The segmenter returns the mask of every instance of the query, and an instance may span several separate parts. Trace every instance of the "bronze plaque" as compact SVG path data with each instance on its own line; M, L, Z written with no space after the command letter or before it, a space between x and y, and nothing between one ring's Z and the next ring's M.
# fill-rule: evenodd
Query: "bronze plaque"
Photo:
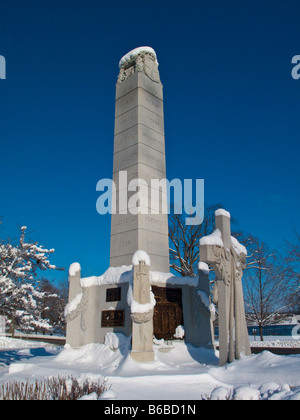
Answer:
M104 310L106 311L102 311L102 318L101 323L102 327L124 327L125 321L125 311L123 310Z

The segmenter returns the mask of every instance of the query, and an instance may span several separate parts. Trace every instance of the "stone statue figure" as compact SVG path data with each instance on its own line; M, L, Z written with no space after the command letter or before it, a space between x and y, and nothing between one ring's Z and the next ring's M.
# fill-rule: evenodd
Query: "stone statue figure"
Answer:
M242 354L247 356L251 354L245 315L242 284L243 269L245 268L247 251L235 238L231 236L230 215L227 211L220 209L215 212L216 229L211 235L201 238L200 243L200 260L211 265L216 275L216 281L213 293L214 302L218 305L219 321L219 334L220 366L240 358Z

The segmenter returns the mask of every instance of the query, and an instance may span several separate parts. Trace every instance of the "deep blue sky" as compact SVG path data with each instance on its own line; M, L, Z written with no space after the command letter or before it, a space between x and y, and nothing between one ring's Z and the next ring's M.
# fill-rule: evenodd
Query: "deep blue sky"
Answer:
M300 0L186 1L118 1L108 2L92 0L78 1L17 1L11 0L0 5L0 54L7 59L7 80L0 80L0 140L1 144L0 213L4 220L1 236L16 235L18 225L28 225L31 237L56 250L53 262L66 267L75 260L81 263L84 276L99 275L109 266L110 216L99 216L96 211L96 182L102 178L111 178L112 173L115 87L119 59L130 50L141 45L148 45L156 49L164 91L165 127L168 178L204 178L206 204L221 202L240 224L236 227L258 236L272 247L281 247L284 239L293 239L293 226L299 227L299 194L300 80L291 79L292 57L300 52ZM53 273L50 278L62 278L63 274Z

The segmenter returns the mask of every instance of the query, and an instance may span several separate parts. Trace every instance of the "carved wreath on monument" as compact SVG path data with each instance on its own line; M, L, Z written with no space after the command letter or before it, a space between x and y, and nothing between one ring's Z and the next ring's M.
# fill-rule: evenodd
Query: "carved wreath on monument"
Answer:
M142 72L146 74L151 80L158 83L160 82L160 78L155 57L154 55L148 52L140 52L130 61L122 66L119 73L118 80L119 83L127 79L137 72Z
M242 253L238 255L232 245L230 249L231 250L215 245L212 248L213 253L216 257L215 261L211 262L216 273L219 279L223 279L226 286L229 286L231 282L233 276L237 280L241 280L243 275L243 271L246 266L246 256Z
M153 317L153 310L151 310L149 311L144 313L140 313L136 312L135 313L131 313L131 317L132 321L138 324L142 324L151 321Z

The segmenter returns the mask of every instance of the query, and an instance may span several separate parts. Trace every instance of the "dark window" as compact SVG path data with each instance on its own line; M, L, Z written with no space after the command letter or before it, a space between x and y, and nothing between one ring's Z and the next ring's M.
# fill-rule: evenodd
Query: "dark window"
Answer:
M102 324L101 322L102 327L123 327L125 322L125 311L123 310L104 310L106 311L102 311Z
M121 299L121 288L119 287L115 287L117 288L113 288L107 289L106 294L106 302L120 301Z

